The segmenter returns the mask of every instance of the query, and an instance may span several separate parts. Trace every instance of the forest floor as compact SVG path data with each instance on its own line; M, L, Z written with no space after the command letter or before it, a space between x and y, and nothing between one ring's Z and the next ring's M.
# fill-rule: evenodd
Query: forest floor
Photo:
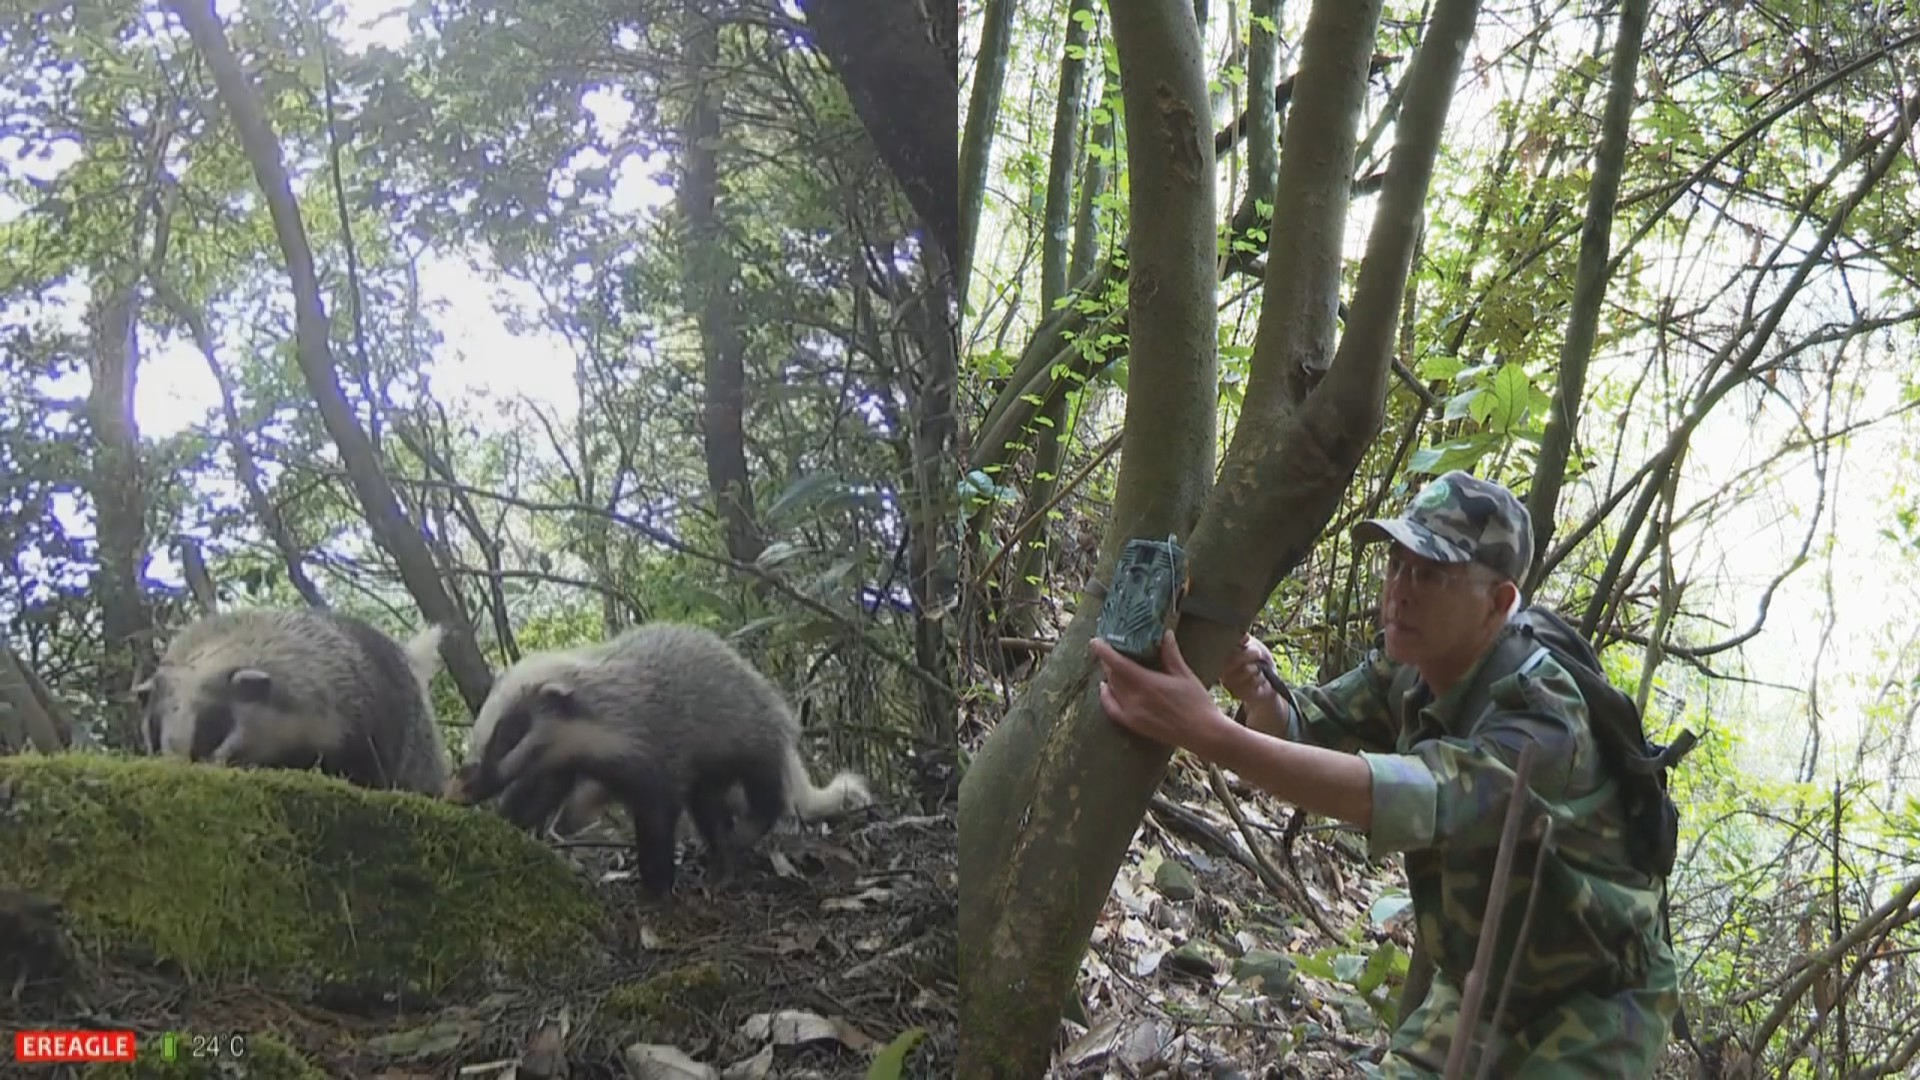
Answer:
M1096 924L1078 989L1083 1014L1068 1021L1069 1036L1056 1055L1056 1076L1077 1078L1156 1075L1231 1077L1337 1077L1365 1075L1361 1063L1378 1056L1411 949L1410 913L1397 866L1368 860L1359 839L1316 822L1286 840L1292 809L1231 782L1238 811L1283 891L1276 893L1262 883L1245 837L1210 789L1205 770L1184 756L1177 758L1124 862ZM1337 936L1329 935L1301 913L1310 905Z
M117 958L87 958L85 983L11 997L0 985L0 1024L11 1028L118 1027L141 1032L140 1068L87 1076L345 1076L394 1079L456 1076L488 1080L638 1076L758 1078L863 1077L876 1060L907 1051L903 1068L878 1075L945 1078L953 1073L958 1025L954 967L958 871L952 807L940 816L858 816L835 823L824 835L783 829L766 837L729 883L707 887L698 853L685 853L674 899L668 904L646 901L628 872L629 850L616 840L576 842L565 851L604 899L612 924L598 962L550 985L478 987L431 1003L399 1003L380 993L297 1001L227 981L202 987ZM203 1057L194 1068L159 1068L159 1032L183 1032L182 1057L220 1043L223 1054ZM231 1051L236 1034L246 1049L238 1062Z
M1236 809L1257 843L1253 848L1211 787L1205 768L1181 754L1136 835L1096 924L1077 988L1081 1014L1069 1019L1055 1055L1055 1078L1173 1076L1233 1080L1367 1076L1384 1052L1409 964L1413 931L1403 872L1397 859L1369 860L1359 835L1317 819L1292 830L1295 809L1224 775ZM1691 1076L1684 1051L1670 1046L1660 1077ZM1277 889L1265 884L1250 850L1258 850Z

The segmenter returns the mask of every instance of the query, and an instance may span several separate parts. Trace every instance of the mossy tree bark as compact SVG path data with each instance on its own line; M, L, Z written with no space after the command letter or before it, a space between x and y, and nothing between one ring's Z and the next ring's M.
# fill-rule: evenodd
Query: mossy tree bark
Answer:
M297 358L326 428L334 439L376 541L393 556L403 581L425 618L447 629L441 647L449 671L469 708L477 712L491 688L491 671L464 616L444 587L432 556L418 528L408 520L384 474L372 443L359 425L341 389L311 249L278 142L255 91L234 54L210 0L167 0L167 7L179 17L213 75L220 98L231 117L265 199L288 267L295 305Z
M1328 521L1381 422L1392 336L1447 110L1478 12L1478 0L1441 0L1410 72L1406 106L1355 292L1349 329L1335 352L1333 320L1357 132L1381 0L1320 0L1311 11L1277 185L1278 214L1248 393L1218 484L1209 489L1215 413L1215 225L1211 136L1197 29L1183 0L1113 4L1114 34L1122 68L1134 206L1149 207L1130 230L1132 370L1114 512L1097 571L1104 577L1126 538L1186 535L1194 591L1246 618L1238 627L1184 618L1175 632L1188 663L1211 683L1272 587L1301 560ZM1086 599L1041 672L977 757L963 784L961 806L961 1074L971 1076L1041 1076L1090 931L1126 847L1169 758L1169 749L1131 737L1105 718L1097 701L1097 670L1086 650L1099 605Z

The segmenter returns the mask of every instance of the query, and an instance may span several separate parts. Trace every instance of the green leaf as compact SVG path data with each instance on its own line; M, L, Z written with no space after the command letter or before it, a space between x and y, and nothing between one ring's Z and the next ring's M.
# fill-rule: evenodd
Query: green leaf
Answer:
M1548 416L1552 407L1552 395L1537 387L1529 387L1528 408L1531 415L1544 419Z
M1332 958L1318 953L1294 957L1297 970L1321 979L1330 980L1336 978Z
M1383 942L1368 959L1365 968L1355 986L1362 996L1370 995L1385 982L1394 970L1400 951L1392 942Z
M1472 415L1473 403L1485 393L1482 388L1475 387L1449 398L1443 416L1445 421L1453 421L1465 419Z
M1335 959L1333 965L1335 976L1339 981L1353 986L1363 973L1367 959L1357 954L1340 954Z
M777 541L767 545L756 560L756 565L763 569L770 569L802 553L806 549L800 545L787 541Z
M786 517L832 494L845 491L845 485L839 476L830 472L818 472L804 476L791 485L770 504L765 513L766 525L776 526Z
M1500 436L1486 433L1478 433L1463 439L1416 450L1410 457L1409 468L1412 473L1437 475L1455 469L1470 469L1481 457L1501 443Z
M867 1080L897 1080L903 1075L906 1058L927 1033L924 1027L914 1027L903 1032L877 1054L867 1072Z
M1500 368L1493 378L1489 387L1491 402L1483 422L1493 431L1504 433L1512 429L1526 414L1530 399L1531 385L1523 367L1516 363L1510 363Z
M1428 357L1419 364L1418 373L1423 379L1455 379L1464 367L1464 362L1456 356L1437 354Z
M823 593L828 593L851 575L855 567L855 559L848 558L837 561L817 578L816 586Z

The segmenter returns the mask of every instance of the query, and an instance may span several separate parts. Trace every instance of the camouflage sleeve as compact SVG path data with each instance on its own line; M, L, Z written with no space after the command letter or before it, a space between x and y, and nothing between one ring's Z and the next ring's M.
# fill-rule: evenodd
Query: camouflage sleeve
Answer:
M1396 747L1395 728L1387 691L1398 666L1376 648L1365 662L1321 687L1287 688L1285 694L1291 713L1288 736L1293 741L1350 753L1362 750L1391 751Z
M1368 854L1373 856L1429 848L1497 848L1521 751L1529 741L1536 745L1528 796L1534 813L1550 814L1567 798L1577 763L1591 772L1594 751L1585 718L1585 706L1570 676L1549 657L1536 657L1530 666L1492 685L1492 707L1464 738L1448 737L1423 742L1406 754L1361 754L1373 773L1373 802Z

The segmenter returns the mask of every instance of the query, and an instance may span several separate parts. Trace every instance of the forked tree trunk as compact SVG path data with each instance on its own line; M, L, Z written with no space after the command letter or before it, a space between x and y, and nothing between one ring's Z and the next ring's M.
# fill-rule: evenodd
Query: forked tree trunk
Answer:
M297 358L324 423L337 446L376 541L394 558L403 581L426 619L446 628L441 647L448 668L469 708L477 713L491 688L491 673L466 621L443 586L432 556L416 526L404 514L365 432L361 430L342 392L329 340L329 326L319 291L312 253L277 141L255 91L232 50L210 0L167 0L167 6L180 18L215 78L218 95L230 114L268 206L289 271L295 305Z
M1478 10L1477 0L1442 0L1408 77L1411 85L1354 297L1351 329L1333 352L1331 326L1357 127L1381 0L1318 0L1309 19L1275 200L1279 208L1248 394L1218 485L1208 492L1214 411L1214 217L1211 142L1201 54L1192 15L1183 0L1143 0L1114 7L1114 32L1123 71L1133 198L1153 213L1136 217L1130 234L1133 364L1115 509L1097 572L1105 577L1126 538L1187 535L1194 592L1245 616L1237 627L1185 618L1176 630L1181 649L1197 675L1211 683L1273 586L1302 559L1331 516L1380 423L1394 326L1445 116ZM1083 596L1078 614L1036 679L977 757L963 784L961 808L961 1076L1041 1076L1091 927L1170 752L1125 733L1102 715L1087 645L1099 602Z

